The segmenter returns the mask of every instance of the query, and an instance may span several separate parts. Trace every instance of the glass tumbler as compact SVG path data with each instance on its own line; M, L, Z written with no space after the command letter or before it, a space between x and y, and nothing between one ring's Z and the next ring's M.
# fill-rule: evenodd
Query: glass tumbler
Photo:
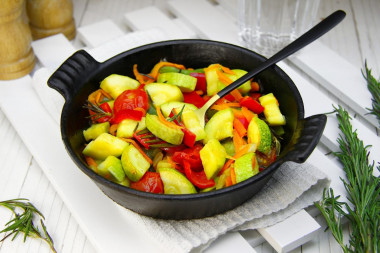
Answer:
M287 45L311 27L315 22L320 0L239 0L238 13L239 39L242 45L267 57L271 56Z

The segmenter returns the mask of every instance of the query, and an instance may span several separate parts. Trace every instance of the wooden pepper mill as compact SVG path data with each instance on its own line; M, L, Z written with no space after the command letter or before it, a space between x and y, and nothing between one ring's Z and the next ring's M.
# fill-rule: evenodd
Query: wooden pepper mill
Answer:
M0 3L0 80L7 80L19 78L29 73L33 70L35 63L35 57L31 46L32 36L28 25L25 19L23 19L24 1L22 0L1 0Z
M26 5L27 14L28 14L30 28L32 33L33 39L38 39L46 37L55 34L62 33L70 40L74 38L76 33L75 27L75 23L73 17L73 5L71 0L27 0Z

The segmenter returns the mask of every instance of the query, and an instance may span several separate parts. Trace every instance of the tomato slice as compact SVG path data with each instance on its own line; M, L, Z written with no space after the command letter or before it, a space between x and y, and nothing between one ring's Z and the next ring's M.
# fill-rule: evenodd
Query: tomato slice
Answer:
M201 189L212 187L215 185L215 181L212 179L207 179L207 177L203 169L200 171L196 172L192 170L189 162L185 161L183 161L185 173L186 176L192 184Z
M147 171L144 175L139 181L131 183L130 187L137 190L147 192L162 194L164 193L164 190L163 183L160 177L160 173Z
M132 90L127 90L120 94L115 100L113 110L116 115L125 110L132 110L136 108L143 108L146 112L149 106L149 102L147 93L143 90L144 89L139 88L138 89Z
M117 114L115 113L110 120L110 123L113 124L118 124L125 119L131 119L136 121L140 121L141 120L143 116L143 112L138 110L124 109L126 110L119 111Z

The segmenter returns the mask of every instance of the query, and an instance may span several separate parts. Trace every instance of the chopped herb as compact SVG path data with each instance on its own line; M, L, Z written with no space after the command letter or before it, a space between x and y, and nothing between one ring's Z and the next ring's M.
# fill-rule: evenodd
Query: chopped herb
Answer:
M12 220L5 224L5 228L0 231L2 233L11 232L2 239L1 238L0 243L13 234L12 242L20 232L24 232L24 243L27 237L36 237L46 241L53 252L57 252L54 247L52 238L49 235L43 222L44 217L40 211L32 204L26 199L19 198L21 199L13 199L5 201L0 201L0 205L7 208L12 211L15 216ZM33 218L37 215L43 219L40 219L41 226L43 230L43 235L39 230L33 223ZM23 213L19 214L15 209L22 209Z

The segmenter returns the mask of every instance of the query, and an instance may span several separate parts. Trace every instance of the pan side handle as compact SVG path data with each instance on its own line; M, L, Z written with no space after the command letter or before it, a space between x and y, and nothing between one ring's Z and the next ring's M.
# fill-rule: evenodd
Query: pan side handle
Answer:
M286 160L301 163L305 162L310 155L318 144L321 137L327 121L326 115L322 114L318 114L309 117L302 120L298 123L297 128L294 135L292 139L293 146L288 152L286 156Z
M82 82L92 73L99 67L100 63L96 61L93 57L83 50L79 50L71 56L56 70L48 80L48 86L56 90L64 97L66 101L70 100L77 90Z

